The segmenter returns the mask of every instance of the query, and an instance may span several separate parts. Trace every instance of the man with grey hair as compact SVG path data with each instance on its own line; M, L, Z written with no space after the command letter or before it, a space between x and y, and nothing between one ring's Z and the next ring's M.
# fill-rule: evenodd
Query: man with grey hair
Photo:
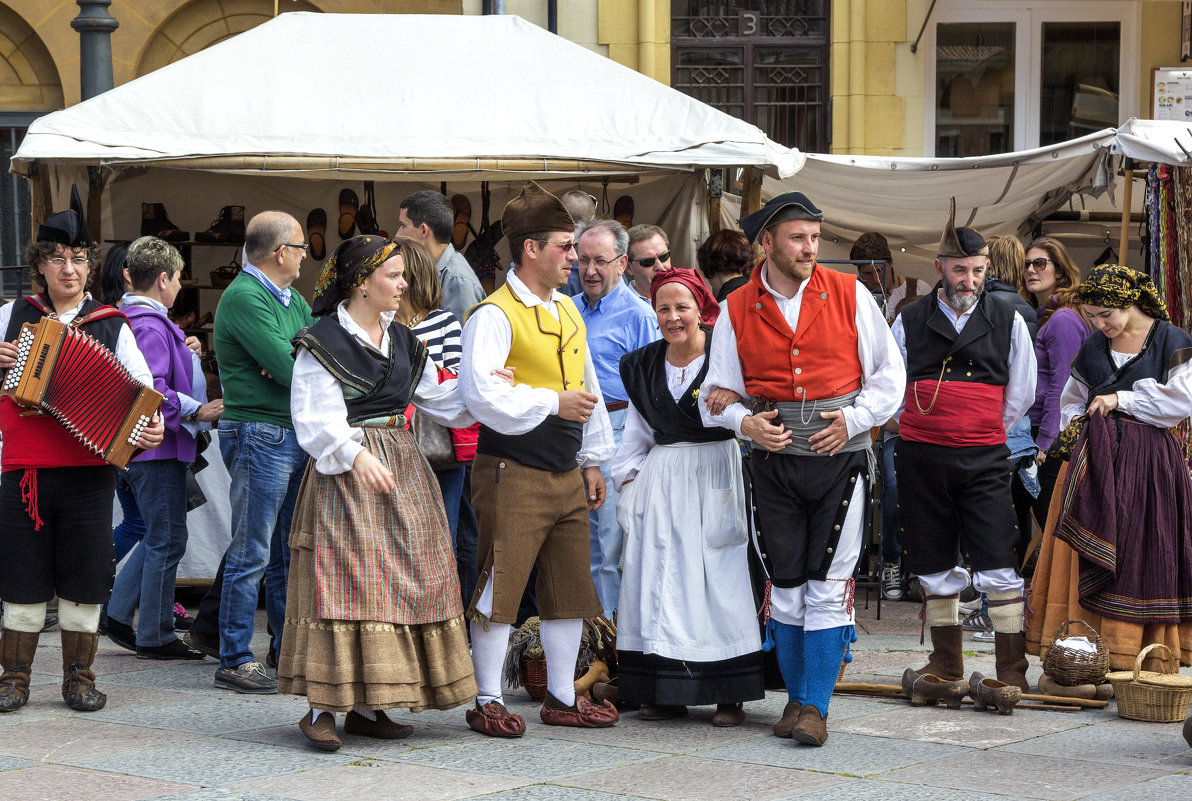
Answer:
M651 224L638 224L628 230L627 273L633 289L641 297L649 301L651 282L656 271L671 269L669 237L661 227Z
M926 625L930 627L933 650L927 665L904 676L904 684L919 682L915 673L957 682L963 678L962 632L958 621L959 593L969 585L968 573L959 564L961 536L972 564L974 588L987 594L994 634L997 680L1028 690L1023 625L1023 580L1019 572L1018 535L1012 503L1006 434L1024 415L1034 399L1037 368L1031 338L1023 318L1011 304L983 291L989 261L986 240L974 229L954 226L954 198L934 264L941 279L934 292L907 306L895 321L891 331L907 363L907 385L894 461L899 478L901 535L906 569L918 576L924 592Z
M576 229L578 261L582 291L573 297L587 328L587 342L612 427L616 444L620 447L628 406L628 399L619 371L620 360L626 354L656 340L660 336L656 316L649 304L637 296L622 279L626 265L629 235L620 223L610 219L597 219L581 223ZM617 493L611 480L611 461L601 466L608 494L605 505L589 514L592 576L606 616L611 616L618 603L621 577L620 562L623 546L623 533L616 520Z
M221 454L231 478L232 540L226 552L219 614L220 660L214 686L246 693L276 693L276 682L253 657L251 647L260 581L265 578L265 604L270 628L278 642L282 636L289 556L288 541L292 514L307 457L297 441L290 413L290 385L294 362L291 339L313 321L308 303L291 288L309 248L300 224L290 214L270 210L253 216L246 228L244 268L223 293L215 316L214 341L226 408L218 426Z
M453 213L448 198L435 190L422 190L405 197L400 204L396 235L413 238L428 250L438 270L442 287L444 308L451 312L462 325L468 309L484 299L485 293L481 283L463 255L457 251L452 243Z

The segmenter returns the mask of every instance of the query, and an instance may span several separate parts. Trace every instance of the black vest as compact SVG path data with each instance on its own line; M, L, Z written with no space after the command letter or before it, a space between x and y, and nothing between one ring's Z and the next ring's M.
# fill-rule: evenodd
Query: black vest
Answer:
M85 323L80 328L114 354L121 327L128 323L123 314ZM45 314L42 310L26 299L22 298L14 302L9 324L4 336L4 341L11 342L15 340L23 323L37 323ZM107 306L88 297L84 302L77 315L76 320ZM50 307L49 301L42 296L43 302Z
M667 385L665 361L667 345L666 340L658 340L621 357L619 371L630 401L652 429L657 444L667 445L682 442L702 443L722 441L733 438L734 433L723 427L705 428L700 417L698 390L706 376L712 336L709 331L706 336L704 363L677 401L673 398Z
M583 424L554 415L548 415L542 423L525 434L511 435L501 433L485 425L480 425L477 447L477 453L498 457L509 458L529 467L556 473L575 469L578 465L576 458L582 445Z
M350 425L374 419L403 414L423 373L427 354L426 348L407 327L394 321L388 327L389 353L384 356L365 346L344 328L333 315L327 315L297 333L291 343L296 348L305 347L341 384L363 394L345 400Z
M1170 370L1192 358L1192 335L1166 321L1157 321L1151 328L1140 352L1120 368L1115 367L1110 354L1110 342L1101 331L1095 330L1085 339L1071 364L1071 376L1088 388L1088 400L1122 390L1130 390L1137 381L1148 378L1164 383Z
M958 333L945 313L938 306L936 290L905 307L902 314L906 345L908 382L920 380L940 380L949 381L961 381L1003 386L1009 381L1009 358L1015 310L1011 305L987 293L983 293L974 311L962 331ZM935 290L943 284L937 283Z

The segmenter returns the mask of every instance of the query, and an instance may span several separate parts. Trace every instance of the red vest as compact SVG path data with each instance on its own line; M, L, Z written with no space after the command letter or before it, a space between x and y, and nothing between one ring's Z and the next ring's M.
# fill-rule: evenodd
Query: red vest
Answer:
M750 396L785 402L826 399L844 395L861 387L863 372L859 359L856 320L856 277L817 266L803 292L797 330L793 332L760 277L764 261L755 266L750 282L727 296L727 308L736 336L745 385Z

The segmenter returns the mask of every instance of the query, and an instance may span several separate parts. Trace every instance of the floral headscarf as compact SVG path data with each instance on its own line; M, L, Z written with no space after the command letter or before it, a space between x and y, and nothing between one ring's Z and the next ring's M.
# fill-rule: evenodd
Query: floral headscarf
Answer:
M351 290L363 284L377 268L396 253L399 247L398 243L376 236L356 236L343 241L328 258L316 283L312 314L319 317L332 313L338 304L350 295Z
M1168 316L1165 305L1149 275L1121 265L1105 264L1093 268L1088 277L1078 286L1077 297L1081 303L1108 308L1124 309L1135 306L1152 318L1167 320Z

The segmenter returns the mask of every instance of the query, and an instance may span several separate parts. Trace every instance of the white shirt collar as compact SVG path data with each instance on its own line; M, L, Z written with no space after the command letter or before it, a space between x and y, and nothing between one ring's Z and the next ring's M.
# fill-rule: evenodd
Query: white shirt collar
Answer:
M556 289L552 290L550 301L544 301L534 293L528 289L525 283L521 281L516 272L511 270L506 277L506 282L515 296L525 305L530 308L539 305L549 306L566 297Z
M382 312L380 316L383 327L383 335L379 350L373 343L369 335L352 317L347 309L347 301L342 301L337 307L337 318L339 323L351 334L367 347L382 353L388 353L388 329L394 318L396 312Z

